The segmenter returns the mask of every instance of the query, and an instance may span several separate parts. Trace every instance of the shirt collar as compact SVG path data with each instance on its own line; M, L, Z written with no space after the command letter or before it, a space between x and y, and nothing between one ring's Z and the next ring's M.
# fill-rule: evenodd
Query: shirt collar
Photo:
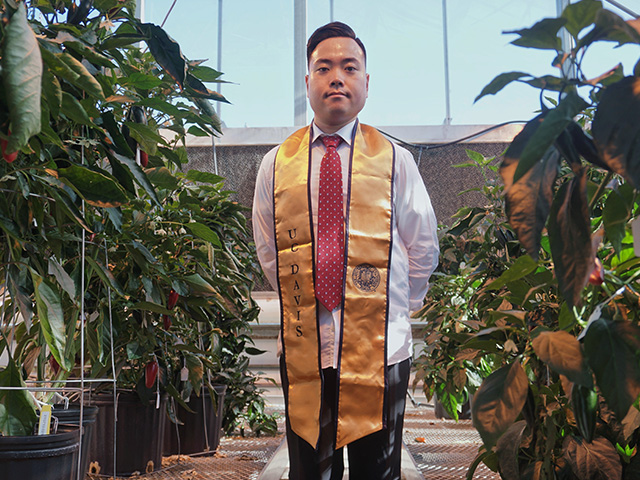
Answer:
M347 124L333 134L340 136L345 143L350 146L351 145L353 130L355 126L357 119L354 119L353 121ZM313 136L312 143L314 143L322 135L329 135L324 132L313 122L312 127Z

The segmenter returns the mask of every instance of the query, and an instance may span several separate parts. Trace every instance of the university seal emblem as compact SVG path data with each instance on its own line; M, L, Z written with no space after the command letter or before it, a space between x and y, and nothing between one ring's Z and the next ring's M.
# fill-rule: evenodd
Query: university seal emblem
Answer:
M380 283L380 274L376 268L372 265L367 263L363 263L354 268L352 278L355 286L360 290L366 292L372 292L376 290Z

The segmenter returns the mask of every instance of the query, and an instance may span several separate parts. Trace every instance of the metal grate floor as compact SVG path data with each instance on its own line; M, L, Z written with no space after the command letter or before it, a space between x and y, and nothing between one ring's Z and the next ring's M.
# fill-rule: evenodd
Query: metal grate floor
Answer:
M427 480L459 480L465 478L469 467L477 455L482 442L477 432L473 427L470 420L460 420L457 424L454 420L436 419L432 405L420 408L406 408L405 421L403 439L418 469ZM501 476L487 468L484 464L479 464L472 479L477 480L499 480Z
M476 456L481 443L479 436L468 419L457 423L452 420L435 419L433 406L415 407L408 405L405 417L404 441L418 469L427 480L459 480L465 478L469 466ZM163 469L150 474L144 474L133 478L148 480L256 480L284 438L282 418L279 424L279 434L275 437L223 437L217 452L213 455L203 456L180 456L166 457L163 461ZM473 480L500 480L499 476L482 464L476 470ZM112 477L88 475L86 480L106 480Z
M163 469L151 473L128 477L143 480L255 480L285 437L281 434L275 437L242 438L234 437L222 437L217 452L213 455L173 456L163 458ZM86 480L106 480L114 478L109 476L87 475Z

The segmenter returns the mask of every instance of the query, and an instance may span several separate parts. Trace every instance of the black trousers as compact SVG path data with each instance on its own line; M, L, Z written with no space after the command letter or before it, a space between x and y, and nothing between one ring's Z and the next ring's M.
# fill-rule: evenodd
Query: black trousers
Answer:
M407 360L388 367L388 390L384 405L387 422L385 428L347 445L350 480L400 480L401 476L400 472L402 445L402 437L405 402L409 379L411 361ZM286 421L286 432L290 462L289 480L342 480L344 470L343 449L335 450L336 370L330 368L322 370L324 377L324 396L323 409L321 413L321 428L319 446L317 450L297 435L291 430L288 417ZM286 400L288 388L282 360L281 369L283 388Z

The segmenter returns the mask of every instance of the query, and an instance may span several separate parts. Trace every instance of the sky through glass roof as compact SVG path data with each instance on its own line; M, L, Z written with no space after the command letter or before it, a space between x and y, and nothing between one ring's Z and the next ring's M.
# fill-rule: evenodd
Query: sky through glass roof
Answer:
M445 100L442 2L438 0L334 0L335 19L350 24L367 46L368 70L371 76L369 98L360 117L367 123L378 126L405 125L441 125L446 117ZM529 120L539 106L538 91L524 85L509 85L497 95L473 102L484 86L500 73L508 71L522 71L537 75L558 73L551 65L553 52L521 48L508 44L516 37L501 32L529 27L542 18L556 16L556 0L447 0L451 124L494 124L514 120ZM226 80L235 83L222 86L222 92L232 104L222 106L222 118L227 127L274 127L293 125L293 2L289 0L223 0L221 69ZM217 68L218 30L218 0L178 0L165 25L167 32L179 42L188 59L209 59L207 65ZM585 67L587 74L597 75L623 61L626 74L630 74L640 54L640 45L627 45L613 51L611 46L600 46L586 58ZM326 0L307 0L307 36L319 26L330 21L330 2ZM146 0L145 20L160 25L174 0ZM625 6L640 11L640 0L626 0ZM610 5L604 6L627 19L632 18Z

